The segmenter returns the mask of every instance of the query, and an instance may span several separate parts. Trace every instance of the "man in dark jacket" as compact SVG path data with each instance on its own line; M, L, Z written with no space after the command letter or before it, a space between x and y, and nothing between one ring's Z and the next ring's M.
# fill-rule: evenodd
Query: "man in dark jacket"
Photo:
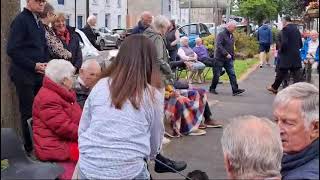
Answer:
M74 82L73 89L75 90L77 97L77 101L81 107L82 109L83 107L85 102L90 93L91 90L99 79L100 79L101 71L101 67L98 62L94 59L87 59L82 65L79 71L79 77L78 75Z
M260 60L260 68L262 68L264 63L267 62L266 64L270 66L269 59L270 56L269 55L270 47L272 43L272 33L271 29L268 24L269 22L270 21L265 21L265 22L258 30L257 38L259 42L260 56L259 54Z
M141 34L151 25L153 18L152 14L148 11L144 11L141 15L141 17L140 21L139 21L137 26L135 26L132 30L132 34Z
M278 70L276 76L275 81L271 86L267 87L267 90L271 92L276 94L278 90L278 89L282 82L288 75L288 71L290 70L290 72L293 77L294 83L299 82L301 79L301 67L302 67L301 63L300 50L302 47L302 40L301 35L296 25L292 24L291 17L287 16L282 19L283 24L283 28L281 32L280 33L278 43L279 43L278 47L279 47L278 53L279 59L278 66Z
M278 124L280 131L280 137L281 137L284 154L282 161L281 175L283 180L292 179L319 179L319 89L310 83L300 82L287 87L277 94L273 106L273 113L275 118L275 122Z
M212 83L210 87L210 92L214 94L218 94L216 91L216 89L222 69L223 66L229 77L231 86L232 88L233 96L238 95L244 92L246 90L242 89L239 89L238 86L233 64L234 60L234 38L232 33L236 30L236 25L234 22L230 22L226 24L226 28L221 32L217 35L215 50L215 60L216 58L215 65L213 70L214 72L214 76L212 80Z
M87 18L87 24L83 27L85 28L81 29L87 37L93 46L97 48L99 50L101 50L101 47L96 43L97 39L97 38L99 35L99 34L94 28L96 25L96 16L92 15Z
M9 72L11 78L16 87L17 94L19 99L19 105L21 117L21 121L24 143L24 147L27 152L31 152L33 148L28 127L27 120L32 117L32 107L35 94L36 95L42 84L42 80L45 68L49 58L48 48L46 44L45 33L44 27L38 16L44 9L46 2L45 0L28 0L26 8L15 18L11 25L10 34L8 39L7 52L12 61Z

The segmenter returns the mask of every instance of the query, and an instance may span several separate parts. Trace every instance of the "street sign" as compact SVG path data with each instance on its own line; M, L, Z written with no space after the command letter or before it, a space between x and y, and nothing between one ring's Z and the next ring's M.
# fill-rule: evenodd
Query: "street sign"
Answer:
M215 7L226 8L230 6L231 0L185 0L180 0L180 8L189 8L189 2L190 1L191 1L191 6L190 8L211 8Z

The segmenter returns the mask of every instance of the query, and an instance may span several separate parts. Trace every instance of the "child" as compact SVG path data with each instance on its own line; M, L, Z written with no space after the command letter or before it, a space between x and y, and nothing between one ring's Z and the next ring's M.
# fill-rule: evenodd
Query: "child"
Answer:
M209 178L207 174L206 173L199 170L195 170L193 171L188 173L186 180L191 180L189 179L194 180L209 180Z

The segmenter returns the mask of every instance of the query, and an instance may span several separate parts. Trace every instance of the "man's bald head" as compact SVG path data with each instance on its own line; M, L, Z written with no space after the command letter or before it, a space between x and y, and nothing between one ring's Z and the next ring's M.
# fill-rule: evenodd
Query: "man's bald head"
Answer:
M144 11L141 15L141 20L144 26L149 27L151 25L153 18L153 17L152 13L148 11Z
M99 79L101 74L101 67L98 62L94 59L89 59L84 62L83 63L80 69L79 74L80 79L81 79L86 87L91 88L92 88Z

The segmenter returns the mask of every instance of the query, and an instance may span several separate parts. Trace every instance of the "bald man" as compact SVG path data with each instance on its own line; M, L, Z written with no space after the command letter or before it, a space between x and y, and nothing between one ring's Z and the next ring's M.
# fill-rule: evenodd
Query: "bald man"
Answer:
M226 23L226 26L223 31L218 34L216 39L215 46L215 65L213 68L214 75L210 88L210 92L214 94L218 94L216 90L217 85L219 81L220 74L223 66L228 75L232 89L233 96L239 95L245 91L244 89L239 89L238 87L237 80L234 69L234 40L233 33L236 29L236 25L234 21Z
M85 32L84 33L87 37L93 46L97 48L99 50L101 50L101 47L96 43L97 39L97 38L99 35L99 34L95 28L97 20L96 16L92 15L90 15L87 19L87 23L81 31Z
M91 90L99 79L100 79L101 73L101 67L98 62L94 59L89 59L84 62L83 63L79 71L79 75L74 82L73 90L74 89L75 90L77 97L77 101L83 109L83 107L85 102Z
M144 32L148 27L150 27L151 24L153 20L153 16L152 16L151 12L147 11L144 11L141 15L140 19L137 26L134 27L132 31L132 34L140 34Z

